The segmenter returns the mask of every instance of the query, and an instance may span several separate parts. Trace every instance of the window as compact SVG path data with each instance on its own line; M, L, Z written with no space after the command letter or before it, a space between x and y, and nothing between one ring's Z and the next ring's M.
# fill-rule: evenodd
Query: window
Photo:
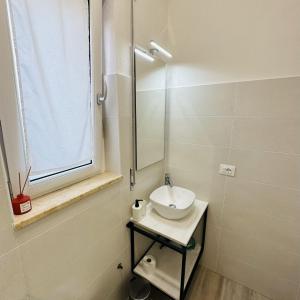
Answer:
M44 1L30 0L8 0L8 14L11 42L11 67L14 71L14 86L16 99L7 99L4 106L6 117L2 115L6 129L5 140L10 140L14 133L14 142L8 141L8 160L14 190L16 195L17 186L16 177L20 171L23 175L31 166L29 193L34 196L42 194L101 172L103 167L101 156L102 131L101 126L101 107L97 106L95 94L100 90L101 78L101 0L48 0ZM11 128L15 128L17 132L13 132Z

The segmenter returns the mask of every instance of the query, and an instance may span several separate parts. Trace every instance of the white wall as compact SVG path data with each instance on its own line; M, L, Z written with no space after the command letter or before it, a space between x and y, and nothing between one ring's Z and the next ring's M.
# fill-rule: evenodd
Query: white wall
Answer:
M135 36L135 42L136 44L148 49L150 40L154 40L159 43L163 45L167 43L168 39L168 8L169 0L136 0L134 4L135 26L134 34Z
M245 1L235 0L220 1L216 0L172 0L169 4L169 19L170 41L174 55L174 63L170 71L170 86L188 86L209 83L225 82L293 76L300 75L300 2L296 0L249 0Z
M172 0L169 6L169 22L170 38L174 60L169 68L168 115L168 143L167 168L177 185L182 185L194 190L198 197L209 202L209 210L206 249L202 263L211 269L224 275L276 300L300 300L300 242L299 238L300 190L300 145L299 141L300 123L300 82L299 78L300 72L300 2L296 0L248 0L244 1L234 0L223 1L211 0ZM227 178L218 174L219 163L229 163L237 166L236 178Z

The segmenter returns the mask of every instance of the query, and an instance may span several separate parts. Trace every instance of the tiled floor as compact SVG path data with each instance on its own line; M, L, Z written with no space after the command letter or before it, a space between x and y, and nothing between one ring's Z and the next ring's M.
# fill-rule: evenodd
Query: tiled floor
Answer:
M205 268L201 268L196 274L191 286L188 294L185 300L271 300L248 288L224 277ZM163 295L157 291L154 291L152 296L153 300L169 300L169 298Z

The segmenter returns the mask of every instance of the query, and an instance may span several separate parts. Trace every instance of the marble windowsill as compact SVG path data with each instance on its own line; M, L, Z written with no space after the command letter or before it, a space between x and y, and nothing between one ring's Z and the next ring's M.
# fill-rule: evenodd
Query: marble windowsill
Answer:
M117 182L121 180L123 176L116 174L107 172L102 174L89 178L80 182L45 195L35 199L32 202L32 210L26 214L18 216L14 215L14 220L13 225L15 230L21 229L46 217L51 214L64 208L92 194L104 189Z

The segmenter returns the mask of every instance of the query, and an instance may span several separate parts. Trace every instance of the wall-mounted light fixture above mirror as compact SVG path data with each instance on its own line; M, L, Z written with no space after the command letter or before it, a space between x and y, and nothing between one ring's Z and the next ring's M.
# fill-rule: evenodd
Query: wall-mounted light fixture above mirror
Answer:
M171 59L173 57L171 53L155 42L156 41L151 40L150 42L151 50L150 48L150 53L155 54L157 54L155 53L161 54L169 59Z
M136 46L135 45L134 53L140 57L146 60L146 61L153 62L155 60L153 56L149 54L148 54L146 50L143 50Z

